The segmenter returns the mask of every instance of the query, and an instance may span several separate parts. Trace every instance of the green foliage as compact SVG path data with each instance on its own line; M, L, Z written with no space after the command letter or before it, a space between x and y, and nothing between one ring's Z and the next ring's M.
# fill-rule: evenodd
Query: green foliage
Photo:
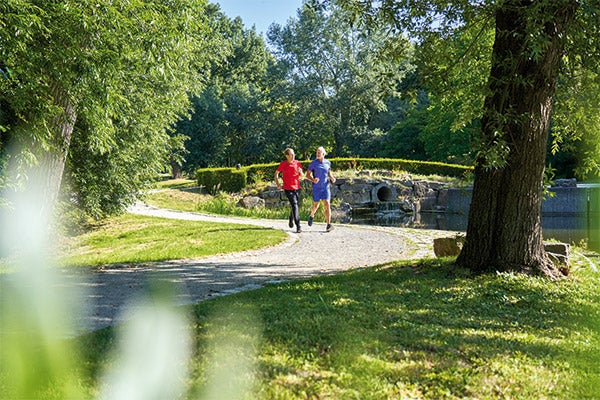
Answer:
M505 141L497 138L489 144L475 140L485 96L490 94L486 88L490 67L494 30L495 14L501 4L490 2L480 4L461 1L440 2L427 0L386 2L343 0L315 0L316 7L333 1L351 12L358 23L366 30L386 26L394 28L402 27L418 43L416 54L417 65L433 107L428 119L428 129L420 134L421 140L428 142L430 149L450 138L451 147L461 139L461 149L449 149L452 158L464 159L464 144L471 143L471 150L489 159L492 164L500 165L508 153ZM559 172L561 176L577 176L580 180L598 175L597 155L600 151L598 135L598 80L596 72L599 68L600 58L598 41L600 36L599 9L597 2L586 0L576 2L564 2L565 7L572 4L575 12L575 21L566 33L565 55L562 60L561 75L556 93L551 131L554 138L552 150L555 155L562 150L561 160L570 155ZM549 6L557 3L550 0L543 0L527 8L533 12L527 23L531 33L524 41L524 47L535 61L549 44L547 35L541 31L542 21L553 23L556 16L550 13L546 15ZM560 160L550 155L548 161L557 166ZM432 154L428 154L430 159L443 160Z
M199 95L192 99L192 111L190 117L181 120L176 124L175 131L188 137L185 146L189 154L186 158L184 165L184 169L189 172L195 171L199 167L207 167L227 164L227 139L224 133L226 122L224 111L225 105L216 86L210 86Z
M335 155L355 154L357 146L370 132L366 127L375 113L385 110L385 99L395 94L395 85L413 68L407 60L412 46L402 35L390 35L388 30L375 28L367 34L361 32L353 25L349 14L332 2L323 8L305 6L299 10L297 18L289 20L285 26L273 25L268 33L268 38L289 79L288 88L284 88L284 93L296 107L295 130L290 132L293 136L290 141L294 146L298 154L305 155L316 142L332 148Z
M264 97L265 87L268 83L267 67L273 60L261 36L253 30L244 28L240 19L230 20L222 13L217 5L210 5L209 12L214 29L213 34L218 36L222 42L222 62L213 65L206 89L197 96L192 98L193 109L189 118L181 121L175 126L175 131L190 138L185 147L190 151L183 168L190 173L200 167L232 166L239 163L244 164L261 160L265 146L265 126L268 120Z
M252 160L262 160L266 141L264 129L265 121L264 123L265 105L263 99L262 88L258 87L253 83L233 83L223 95L226 108L225 114L227 122L228 161L228 165L235 165L239 164L246 165L252 162Z
M429 106L425 114L426 127L418 133L419 138L423 143L429 160L462 163L471 163L479 144L475 139L479 137L481 127L480 123L491 59L491 54L494 37L493 18L483 13L467 21L462 26L456 27L452 34L441 32L429 32L417 52L417 62L428 94Z
M278 161L273 163L254 164L241 168L247 172L247 178L248 182L254 182L259 178L264 181L271 182L273 179L276 170L279 165Z
M409 111L404 119L394 125L383 139L376 154L381 157L399 157L417 160L422 160L427 159L427 154L425 150L425 146L420 136L426 125L426 111L415 107Z
M196 171L196 177L198 184L205 187L209 192L214 194L221 190L227 192L238 192L246 186L247 182L247 175L245 170L238 170L234 168L210 168L208 169L200 169Z
M164 162L168 154L168 148L157 143L161 138L144 135L132 136L128 130L120 130L115 133L114 137L117 142L112 151L106 151L92 150L93 146L90 142L94 140L94 133L85 129L81 130L77 129L72 142L68 162L69 169L63 189L64 196L68 199L76 195L76 206L95 219L99 219L122 212L124 207L134 203L146 186L155 179L156 173L164 168ZM168 140L168 136L161 136L163 140Z
M472 167L453 164L448 164L437 162L420 161L416 160L390 159L345 158L335 158L330 160L332 163L332 168L341 170L348 169L368 169L391 170L398 170L421 175L438 175L454 177L464 177L472 171Z
M592 71L579 68L569 72L569 79L560 79L555 100L551 145L550 146L551 161L556 165L561 161L567 170L575 175L580 180L589 180L600 177L600 116L599 108L600 100L600 75ZM561 176L565 173L561 171Z
M203 16L206 0L131 3L115 4L111 1L82 1L75 8L68 1L48 2L39 5L23 0L0 3L0 57L2 70L11 70L7 81L3 78L0 98L3 114L16 116L1 124L8 130L16 149L14 163L27 158L27 164L35 166L44 161L52 179L48 185L59 184L71 140L78 149L69 159L69 179L75 189L82 189L80 206L89 207L92 214L110 213L129 204L152 168L156 172L168 164L172 141L168 139L167 130L186 111L189 104L189 94L198 92L205 83L200 77L210 63L218 59L218 43L209 34L207 19ZM111 180L118 181L119 190L110 187ZM89 181L94 172L105 177ZM48 187L47 193L58 192L58 187ZM116 159L119 167L110 169ZM76 125L72 135L73 121Z

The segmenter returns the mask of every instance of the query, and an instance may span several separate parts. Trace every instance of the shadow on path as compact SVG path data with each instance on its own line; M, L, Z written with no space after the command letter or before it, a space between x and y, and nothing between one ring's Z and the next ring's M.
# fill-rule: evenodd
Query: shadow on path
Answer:
M413 229L337 225L332 232L326 233L323 224L316 223L311 227L303 226L304 232L300 234L293 233L287 226L287 220L269 220L216 216L159 209L138 203L130 209L130 213L167 218L249 224L289 231L289 239L282 244L258 250L193 259L140 264L64 270L65 286L84 291L86 313L77 321L76 333L99 329L114 324L120 320L120 311L133 297L143 292L148 282L157 279L172 282L179 288L178 301L180 305L196 303L217 296L260 287L264 284L339 272L350 269L371 266L397 260L433 256L432 241L434 236L442 236L446 232L436 231L417 231Z

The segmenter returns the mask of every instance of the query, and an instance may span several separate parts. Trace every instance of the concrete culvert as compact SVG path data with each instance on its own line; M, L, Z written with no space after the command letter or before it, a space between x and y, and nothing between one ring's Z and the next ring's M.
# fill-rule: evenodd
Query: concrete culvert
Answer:
M397 189L384 182L376 186L372 191L372 197L373 201L384 202L395 201L397 197Z

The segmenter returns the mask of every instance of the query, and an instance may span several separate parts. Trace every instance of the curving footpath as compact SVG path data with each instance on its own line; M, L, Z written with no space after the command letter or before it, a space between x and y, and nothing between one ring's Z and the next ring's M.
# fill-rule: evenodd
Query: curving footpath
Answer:
M311 228L303 221L301 234L294 233L287 225L287 220L270 220L217 216L160 209L139 203L129 209L130 213L166 218L247 224L289 231L288 240L281 244L253 251L191 259L123 266L107 266L87 270L83 273L65 272L69 284L84 290L87 310L76 323L76 333L103 328L120 321L120 311L135 295L141 293L149 280L161 279L176 283L180 289L177 300L179 304L192 304L217 296L260 287L265 284L338 272L356 268L371 266L397 260L434 257L432 243L434 237L448 236L448 232L402 228L344 225L337 224L332 232L326 233L324 224L315 222Z

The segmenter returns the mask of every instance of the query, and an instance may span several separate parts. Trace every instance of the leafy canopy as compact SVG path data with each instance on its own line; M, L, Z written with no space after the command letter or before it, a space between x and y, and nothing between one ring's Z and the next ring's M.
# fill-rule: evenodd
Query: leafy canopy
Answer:
M77 120L72 143L77 147L69 159L70 177L83 203L95 204L94 211L106 211L102 201L112 197L114 206L121 206L132 199L123 195L164 165L171 143L166 130L188 109L190 93L197 93L205 84L209 66L218 59L218 38L212 37L204 11L206 0L187 0L114 2L109 0L89 1L37 1L15 0L0 3L0 83L2 90L0 96L3 158L11 158L11 164L19 166L36 165L44 154L57 150L68 150L70 144L62 131L56 129L56 121L64 116L66 109L56 102L58 97L67 98ZM107 185L110 179L128 190L111 191ZM7 146L8 142L22 144L9 157ZM118 168L113 165L115 159L120 159ZM89 180L94 175L105 178Z

